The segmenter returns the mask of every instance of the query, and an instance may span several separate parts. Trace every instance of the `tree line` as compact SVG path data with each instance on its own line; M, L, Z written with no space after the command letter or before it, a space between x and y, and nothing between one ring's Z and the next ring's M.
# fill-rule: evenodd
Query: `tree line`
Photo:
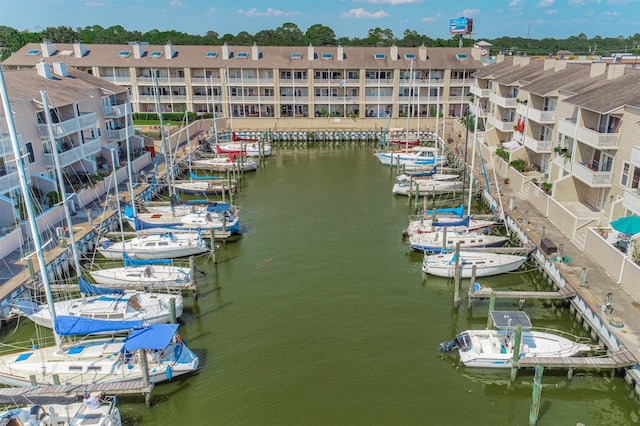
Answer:
M428 47L457 47L459 43L459 35L446 39L429 37L414 30L406 29L400 37L395 36L391 30L377 27L369 30L366 37L337 37L330 27L319 24L312 25L304 32L294 23L285 23L275 29L261 30L253 35L243 30L236 35L228 34L220 35L212 30L203 35L194 35L174 30L162 31L155 29L143 33L139 31L130 31L119 25L106 28L96 25L73 29L66 26L48 27L38 32L22 31L6 26L0 26L0 60L4 60L27 43L39 43L46 40L56 43L72 43L80 41L86 44L124 44L135 41L147 42L154 45L162 45L170 42L175 45L221 45L225 43L238 46L248 46L256 43L261 46L306 46L310 44L317 46L372 46L387 47L393 45L401 47L417 47L423 44ZM596 36L590 39L584 33L564 39L533 39L518 37L502 37L486 41L492 44L491 54L500 53L525 54L531 56L545 56L567 49L577 55L609 55L613 53L627 53L638 54L640 50L640 33L625 37L621 35L615 38ZM471 38L462 38L463 47L469 47L478 41Z

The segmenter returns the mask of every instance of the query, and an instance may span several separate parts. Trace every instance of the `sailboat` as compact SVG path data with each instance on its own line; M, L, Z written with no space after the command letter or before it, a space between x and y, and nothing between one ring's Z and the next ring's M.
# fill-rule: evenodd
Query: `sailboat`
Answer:
M221 133L216 135L214 147L215 152L219 154L227 154L232 153L238 155L242 153L249 157L270 156L272 152L270 143L260 142L260 139L240 135L233 131L229 133Z
M180 294L158 293L152 293L137 291L123 291L119 289L109 289L96 287L86 281L84 277L78 276L78 284L82 297L58 301L54 302L53 309L57 314L71 317L95 319L110 321L140 322L145 325L150 324L171 323L172 315L170 308L172 298L175 306L175 318L181 317L183 310L183 299ZM53 319L52 310L48 304L38 304L28 300L17 301L17 313L24 315L38 325L48 328L53 328Z
M145 327L142 321L105 321L80 317L60 316L56 314L38 229L26 176L27 168L21 155L3 75L0 68L0 95L19 176L19 181L28 218L28 223L40 271L40 276L51 312L55 345L39 347L32 342L29 348L17 352L0 355L0 383L12 386L31 386L43 384L75 384L138 381L148 372L149 378L156 384L196 370L199 363L198 358L177 335L178 324L155 324ZM95 338L92 333L103 332L127 332L136 329L125 337L111 337ZM63 342L63 336L85 336L76 341ZM50 110L43 91L44 109L48 116Z
M162 288L162 286L172 284L189 283L191 280L191 274L188 268L172 265L172 259L142 260L133 259L124 252L123 259L124 266L120 267L97 269L92 269L89 273L93 279L97 284L110 285L120 285L125 284L129 286L133 284L137 284L141 287L145 288L154 287Z
M105 426L121 426L122 422L119 410L116 405L116 398L102 401L99 395L87 395L81 402L74 398L56 398L54 403L51 398L25 397L25 405L19 404L18 406L10 407L0 412L0 424L8 426L67 426L80 425ZM11 401L11 405L15 405L15 401Z
M463 204L458 207L454 208L441 208L433 210L429 210L417 216L411 217L408 226L403 232L403 236L410 236L417 233L427 233L441 230L445 225L449 230L456 231L464 230L475 231L481 231L488 230L498 223L492 220L476 219L469 215L465 216L465 210Z
M232 213L227 210L218 211L212 210L197 211L179 216L176 216L170 213L138 213L134 215L128 205L123 212L123 216L135 231L141 231L147 229L151 230L158 228L169 229L178 232L203 232L207 233L211 230L228 232L232 235L240 233L241 228L240 219L237 213Z

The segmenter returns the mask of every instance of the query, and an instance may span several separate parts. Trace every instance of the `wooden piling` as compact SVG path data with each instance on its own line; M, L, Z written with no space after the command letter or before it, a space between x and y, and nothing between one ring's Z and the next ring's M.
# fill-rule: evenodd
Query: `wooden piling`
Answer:
M522 339L522 324L517 324L515 328L515 333L513 345L512 349L513 355L512 353L511 374L511 381L514 382L517 374L517 362L519 358L520 354L520 347Z
M147 354L145 349L139 349L138 354L140 362L140 366L142 374L142 381L145 388L150 388L150 380L148 366ZM145 400L145 404L148 408L151 404L151 392L145 392L144 395Z
M176 324L177 323L176 304L176 299L173 297L169 299L169 303L170 319L172 324Z
M460 250L460 243L457 241L455 249L455 258L454 281L454 296L453 305L456 310L459 306L460 298L460 290L461 268L461 263L459 258Z
M529 425L532 426L536 425L539 413L541 395L542 387L542 379L544 368L543 366L536 366L535 370L533 387L532 396L532 404L529 417Z

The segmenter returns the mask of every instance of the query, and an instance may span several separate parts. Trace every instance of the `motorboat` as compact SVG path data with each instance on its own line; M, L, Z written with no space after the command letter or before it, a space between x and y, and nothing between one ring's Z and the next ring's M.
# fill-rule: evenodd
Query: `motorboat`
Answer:
M483 252L460 252L457 257L455 252L428 255L426 253L423 260L422 268L423 272L431 275L450 278L454 278L456 266L460 267L460 278L471 278L474 265L476 267L475 277L483 277L497 275L514 271L518 269L527 259L527 257L514 255Z
M86 281L83 277L79 275L78 280L81 297L58 301L53 304L56 315L108 321L140 322L146 325L150 324L171 323L173 314L177 318L181 316L183 311L183 299L180 294L160 293L153 293L137 291L123 291L119 289L108 289L96 287ZM48 304L38 304L28 300L18 300L16 304L18 313L23 314L36 324L48 328L53 328L52 313ZM172 314L170 307L172 298L175 310Z
M144 288L157 287L161 288L165 285L188 283L191 281L191 273L189 269L184 267L172 265L172 259L142 260L131 259L126 253L123 256L124 266L120 267L96 269L92 269L89 273L96 283L106 285L116 285L125 284L128 286L136 284Z
M414 250L424 252L439 253L445 250L449 250L454 249L458 243L461 249L470 248L503 247L510 238L498 235L490 235L480 232L463 231L451 232L445 229L427 233L416 233L410 236L408 243Z
M593 350L587 339L580 339L567 333L555 330L534 330L527 314L522 311L491 311L491 318L496 329L468 330L459 334L451 341L441 343L439 349L443 352L457 351L461 362L468 367L491 368L508 368L522 358L531 358L542 359L547 358L570 357Z
M209 245L200 233L188 232L179 232L168 230L159 230L155 233L136 237L122 241L113 241L108 238L103 238L97 248L98 252L108 259L121 259L125 253L135 259L168 259L203 254L210 250Z

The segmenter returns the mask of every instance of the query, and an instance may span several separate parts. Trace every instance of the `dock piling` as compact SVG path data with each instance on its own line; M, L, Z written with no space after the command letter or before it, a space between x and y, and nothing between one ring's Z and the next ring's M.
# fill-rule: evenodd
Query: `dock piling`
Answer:
M532 404L529 417L529 425L532 426L536 425L539 413L541 395L542 387L542 379L544 368L543 366L536 366L535 370L533 387L532 396Z

